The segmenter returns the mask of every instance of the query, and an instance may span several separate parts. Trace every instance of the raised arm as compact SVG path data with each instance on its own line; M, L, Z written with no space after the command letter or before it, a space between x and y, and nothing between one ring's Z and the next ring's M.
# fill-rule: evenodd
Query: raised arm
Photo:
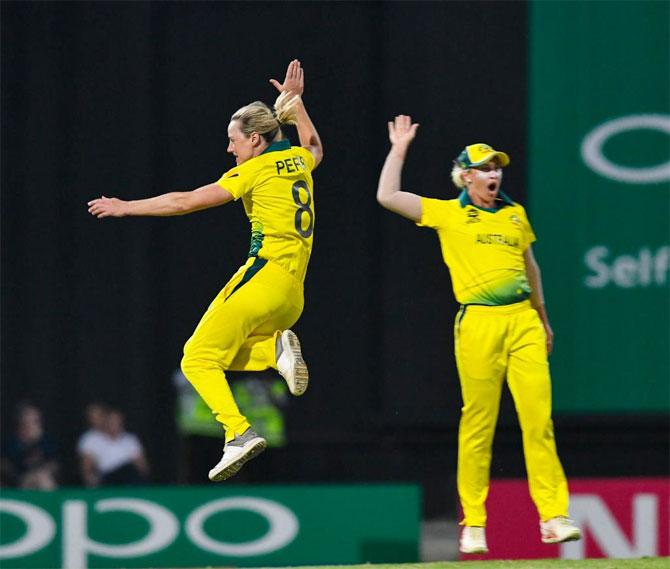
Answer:
M400 190L401 184L401 175L406 154L419 126L417 123L411 124L411 117L404 115L398 115L393 122L388 122L389 138L392 145L381 172L377 192L377 200L385 208L417 222L421 220L422 212L421 200L418 195Z
M323 158L323 147L317 131L308 114L302 98L304 90L304 73L299 60L294 60L289 63L284 81L285 82L281 83L274 79L270 79L270 83L280 92L288 91L301 97L297 104L297 123L296 127L301 146L309 151L315 158L315 168L319 165Z
M526 272L531 288L531 294L530 298L531 304L538 313L544 326L546 335L547 353L551 354L553 347L554 334L549 322L548 316L546 311L541 278L541 272L538 264L534 257L532 247L528 246L524 253L524 258L526 266Z
M191 191L166 193L161 195L146 199L127 201L116 198L108 198L104 196L95 199L88 202L88 212L99 218L110 217L139 216L169 216L182 215L224 204L234 199L232 194L217 184L211 183Z

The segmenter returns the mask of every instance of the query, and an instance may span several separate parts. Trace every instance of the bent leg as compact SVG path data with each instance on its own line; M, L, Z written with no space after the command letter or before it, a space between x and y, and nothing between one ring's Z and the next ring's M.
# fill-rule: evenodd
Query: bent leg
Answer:
M231 440L237 434L242 434L250 425L238 409L225 376L225 371L248 334L256 319L264 314L249 314L248 307L233 296L228 302L218 299L211 305L184 348L184 356L181 363L182 371L215 415L217 420L222 423L226 431L226 441Z
M228 369L232 371L262 371L270 368L277 369L276 349L278 340L284 330L288 329L296 323L302 313L303 303L302 295L291 289L277 308L268 319L250 333L238 350Z
M269 334L257 334L253 332L240 347L235 357L230 364L229 370L234 371L262 371L269 368L276 368L276 348L277 338L281 335L281 330L276 330Z
M285 289L267 286L262 276L265 266L252 279L240 286L243 273L239 271L214 300L198 325L193 335L185 345L181 370L226 429L226 442L250 428L248 422L238 409L225 376L225 371L231 369L241 347L248 344L247 340L254 330L270 325L274 331L273 317L286 311ZM274 353L264 344L257 353L255 364L265 369L274 362ZM272 341L268 335L266 345Z
M238 409L225 376L225 370L256 371L276 366L275 351L276 331L293 324L299 318L303 305L302 283L272 263L252 258L238 271L214 300L184 348L182 367L183 372L225 428L227 442L248 429L250 425Z

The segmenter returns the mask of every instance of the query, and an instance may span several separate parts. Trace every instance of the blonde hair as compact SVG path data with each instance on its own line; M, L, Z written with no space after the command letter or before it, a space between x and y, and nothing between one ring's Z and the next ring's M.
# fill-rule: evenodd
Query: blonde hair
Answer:
M300 95L292 95L289 91L284 91L276 99L273 110L261 101L255 101L237 110L231 117L231 121L238 121L240 130L248 137L254 132L258 133L268 142L281 139L283 135L280 127L285 124L292 125L297 124L297 105L300 100Z
M451 177L452 181L457 188L460 189L465 188L466 184L463 178L463 174L466 170L457 164L454 164L451 173Z

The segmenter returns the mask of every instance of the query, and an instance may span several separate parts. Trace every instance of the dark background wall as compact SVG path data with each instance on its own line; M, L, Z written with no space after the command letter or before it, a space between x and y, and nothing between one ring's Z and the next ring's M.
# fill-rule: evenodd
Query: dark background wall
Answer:
M378 174L388 148L386 122L396 113L410 113L421 125L404 173L405 187L431 197L455 197L449 178L451 161L466 144L483 139L513 156L503 187L515 199L525 204L527 48L527 6L524 2L364 3L6 3L2 4L2 410L5 430L15 401L29 396L43 407L49 428L69 457L82 426L82 407L95 398L123 407L129 427L144 439L157 483L176 481L175 392L169 376L179 363L182 347L210 300L245 258L250 233L240 203L180 218L97 220L87 214L86 201L101 194L135 199L177 189L190 189L215 180L233 164L225 152L229 117L239 107L257 98L272 103L276 94L267 79L281 79L289 59L300 57L306 74L305 101L324 142L325 160L314 176L317 217L314 251L306 284L306 309L297 327L312 377L309 393L288 408L289 447L271 453L246 480L424 480L434 511L452 507L456 432L460 401L452 347L452 319L457 309L435 235L381 209L374 199ZM494 475L523 475L516 420L506 395L494 462ZM558 418L559 445L563 427L569 474L590 462L570 440L585 421ZM591 419L593 437L612 432L612 420ZM643 473L668 470L655 456L644 460ZM656 434L665 423L641 418L635 424Z

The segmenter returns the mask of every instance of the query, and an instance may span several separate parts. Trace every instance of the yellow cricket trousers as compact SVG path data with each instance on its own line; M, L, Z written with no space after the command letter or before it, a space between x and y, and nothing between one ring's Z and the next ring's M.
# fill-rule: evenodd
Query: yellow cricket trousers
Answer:
M184 347L184 355L181 363L182 371L225 428L226 443L251 426L238 409L225 376L225 371L259 371L276 367L276 341L282 331L291 327L298 319L304 307L303 284L284 269L270 261L256 257L250 257L223 288L213 301Z
M539 316L527 300L513 305L499 306L466 305L461 307L455 321L455 351L462 392L463 405L459 429L457 484L464 515L461 525L474 526L486 526L485 502L488 494L493 440L499 409L502 385L506 378L514 401L522 433L524 454L530 492L541 519L545 521L556 516L567 516L569 499L567 481L557 453L551 416L551 385L546 347L546 336Z

